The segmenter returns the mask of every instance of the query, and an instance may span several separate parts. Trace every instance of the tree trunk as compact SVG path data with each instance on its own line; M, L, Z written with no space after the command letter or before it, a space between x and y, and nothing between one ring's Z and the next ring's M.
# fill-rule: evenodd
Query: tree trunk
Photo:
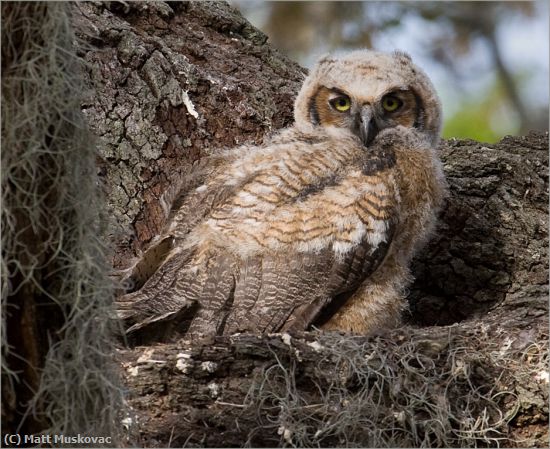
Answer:
M227 4L215 2L130 2L126 4L111 2L101 4L87 2L75 5L74 28L89 45L82 47L83 57L88 62L87 79L91 88L84 109L90 125L102 142L99 172L109 199L113 218L111 238L115 244L114 267L124 268L133 256L163 228L164 216L159 198L169 185L212 149L235 146L245 142L259 143L267 132L289 125L293 119L291 104L304 76L304 70L265 44L267 37L253 27Z
M122 350L120 356L134 413L130 443L148 446L182 445L201 446L353 445L370 446L546 446L548 442L548 374L547 367L548 311L547 213L548 209L548 134L531 134L525 137L507 137L497 144L450 140L440 146L451 195L442 214L438 234L414 262L415 281L409 294L410 310L401 329L371 338L309 333L294 336L278 335L262 337L246 335L218 338L193 346L184 341ZM99 169L113 218L109 237L114 246L113 265L122 269L164 225L161 193L197 160L214 148L250 142L259 143L265 134L292 123L292 103L305 71L266 44L266 37L226 4L217 2L85 3L75 5L73 24L88 45L82 47L90 93L83 108L90 124L102 141Z

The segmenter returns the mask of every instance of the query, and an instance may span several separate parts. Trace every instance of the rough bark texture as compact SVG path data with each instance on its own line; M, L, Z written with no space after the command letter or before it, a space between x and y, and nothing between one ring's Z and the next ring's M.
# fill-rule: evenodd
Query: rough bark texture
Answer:
M478 316L497 305L513 308L521 305L521 298L537 294L546 295L548 279L548 135L534 134L524 137L507 137L497 144L482 144L472 141L446 141L441 148L441 155L451 194L441 218L438 234L412 266L416 279L410 295L412 320L423 325L449 324L473 316Z
M266 132L289 125L293 117L291 104L303 78L304 70L265 44L267 37L253 27L227 4L213 2L165 2L95 3L88 2L75 5L74 25L81 36L90 46L82 49L84 59L89 63L86 75L91 89L84 111L94 132L102 138L100 173L110 200L114 219L112 233L116 247L114 265L121 268L162 228L164 217L158 200L170 183L189 168L191 164L213 148L230 147L246 142L260 143Z
M183 445L193 446L382 444L493 445L501 438L500 445L545 446L548 441L548 386L543 369L547 354L548 324L548 217L548 135L534 134L524 137L509 137L497 144L486 145L471 141L447 141L442 144L441 155L452 194L442 214L438 235L415 261L407 325L387 335L369 339L307 334L295 338L240 336L216 339L191 348L186 342L122 350L121 359L129 389L129 401L135 411L130 442L148 446ZM159 198L170 182L212 148L261 141L264 134L292 123L292 102L305 72L266 44L266 37L224 3L154 3L81 3L74 7L74 24L89 46L81 50L88 63L89 101L83 106L91 126L102 139L100 171L112 209L113 223L111 239L115 247L114 266L122 269L162 227L163 215ZM429 431L427 422L438 421L408 402L404 410L415 419L407 420L394 408L399 400L389 399L379 408L397 421L383 424L398 433L374 435L366 430L369 424L381 424L374 418L348 433L348 441L328 427L346 412L346 404L366 405L352 395L378 386L386 399L414 377L414 385L430 384L434 404L444 401L447 414L456 417L443 432ZM383 366L396 375L381 388L374 369L372 376L364 378L346 367L373 354L387 354ZM500 410L506 419L481 435L475 433L475 420ZM404 364L408 353L433 369L432 377L412 375ZM459 401L470 391L485 391L490 386L490 408L482 401L465 406ZM338 359L338 347L356 346L345 361ZM461 420L474 419L468 439L463 434ZM334 390L336 383L351 390L339 390L338 401L326 393ZM304 412L324 403L324 411L304 417ZM374 416L362 408L362 416ZM457 372L469 373L462 380ZM394 430L403 426L403 436Z

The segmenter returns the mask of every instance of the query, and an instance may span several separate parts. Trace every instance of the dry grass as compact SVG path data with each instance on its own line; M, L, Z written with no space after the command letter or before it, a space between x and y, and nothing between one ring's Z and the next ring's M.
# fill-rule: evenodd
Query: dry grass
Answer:
M455 342L440 347L415 341L399 342L380 336L370 343L337 334L319 334L319 341L323 356L314 374L301 372L300 363L295 359L281 361L267 368L247 398L247 411L255 413L258 426L251 434L246 445L251 446L258 435L280 434L279 447L492 447L509 446L511 441L507 426L517 413L520 400L511 390L511 386L525 384L548 367L548 347L533 345L521 351L503 347L487 348L487 340Z

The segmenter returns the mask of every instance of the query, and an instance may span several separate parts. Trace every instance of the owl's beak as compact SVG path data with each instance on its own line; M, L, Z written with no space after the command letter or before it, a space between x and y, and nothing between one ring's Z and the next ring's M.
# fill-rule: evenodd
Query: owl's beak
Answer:
M365 105L360 110L357 115L356 121L359 133L359 136L364 146L368 147L372 142L379 131L373 112L371 105Z

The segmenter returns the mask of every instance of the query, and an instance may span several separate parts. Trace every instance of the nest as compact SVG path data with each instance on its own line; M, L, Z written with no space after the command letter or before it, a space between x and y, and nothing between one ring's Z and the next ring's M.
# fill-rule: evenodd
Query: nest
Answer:
M256 427L249 434L247 445L252 447L260 441L265 444L265 435L279 435L280 439L269 443L286 447L497 447L510 445L509 424L517 415L523 401L514 391L514 385L524 385L545 371L549 361L545 344L533 344L520 350L494 344L488 347L488 337L481 328L477 336L458 337L419 341L412 338L406 341L380 336L373 341L330 333L319 334L314 344L319 356L314 372L304 372L298 356L285 360L273 353L277 363L270 365L257 379L244 402L244 415L255 415Z

